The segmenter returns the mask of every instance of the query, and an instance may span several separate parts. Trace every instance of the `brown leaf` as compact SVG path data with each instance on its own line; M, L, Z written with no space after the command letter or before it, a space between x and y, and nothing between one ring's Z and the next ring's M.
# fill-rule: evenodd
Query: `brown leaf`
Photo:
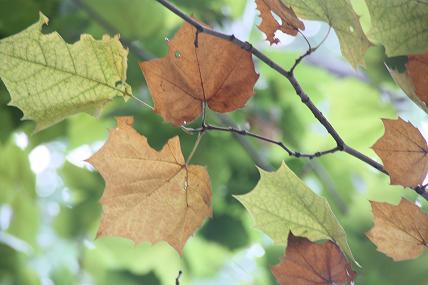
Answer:
M107 184L101 199L103 207L103 213L98 236L122 236L130 239L137 243L147 241L154 243L160 241L166 241L180 253L189 237L211 213L211 193L209 176L205 168L200 166L186 166L181 150L178 137L171 138L160 152L156 151L149 146L146 138L138 133L132 128L133 117L121 117L117 119L118 126L110 131L109 138L102 148L88 160L101 174Z
M294 36L296 35L299 29L304 30L305 28L304 23L300 20L298 18L292 9L288 7L280 0L256 0L257 8L260 12L260 16L262 19L262 21L258 27L260 30L266 34L267 38L271 45L279 43L279 39L275 37L275 32L279 30L287 34ZM273 17L272 13L273 13L280 17L282 24L278 23L274 17Z
M320 244L314 243L305 238L299 237L295 237L290 233L287 247L285 255L280 263L272 268L272 271L280 285L311 285L315 284L324 285L342 284L349 283L355 279L355 273L337 245L330 241Z
M411 123L405 121L400 118L396 120L383 119L383 123L385 128L385 133L372 147L376 153L382 160L385 168L390 176L391 184L400 185L407 187L414 187L423 183L428 171L428 149L426 141L418 129L414 127Z
M371 204L374 217L374 226L367 234L368 238L376 245L379 251L391 257L396 261L413 259L420 255L428 245L428 217L419 207L403 198L398 205L394 205L371 201Z
M186 22L168 43L169 47L168 55L164 58L147 61L140 64L153 98L155 106L155 112L159 113L165 120L177 125L192 121L202 113L202 102L206 102L211 109L217 112L229 112L244 106L249 98L254 95L253 89L258 76L254 68L251 54L230 42L202 33L198 34L198 47L195 46L196 29Z
M407 69L415 90L416 95L428 106L428 53L419 55L412 55L408 57Z

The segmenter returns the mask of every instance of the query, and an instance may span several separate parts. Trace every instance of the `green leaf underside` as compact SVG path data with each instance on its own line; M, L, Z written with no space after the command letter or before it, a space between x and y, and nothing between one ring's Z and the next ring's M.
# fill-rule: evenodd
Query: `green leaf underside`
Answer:
M126 82L127 56L128 52L121 44L117 37L104 36L102 40L96 40L89 35L82 35L80 41L70 45L65 42L58 33L45 34L41 32L43 25L48 23L48 18L41 14L39 21L20 33L4 39L0 41L0 76L11 94L11 100L9 104L20 108L24 114L23 119L32 119L37 123L36 132L61 121L68 116L80 112L95 114L115 96L131 95L131 88Z
M304 19L323 21L328 23L335 31L339 39L342 53L345 58L355 67L359 65L364 65L364 56L367 50L370 46L370 43L364 33L360 24L358 15L355 13L349 0L282 0L287 6L291 6L298 16Z
M389 0L386 2L383 0L366 0L372 23L372 27L369 33L370 38L385 46L386 54L391 57L394 56L423 53L428 50L428 2L423 0Z
M235 197L241 202L254 218L256 227L264 232L272 238L275 243L282 244L287 244L288 236L290 231L297 236L305 237L312 241L325 240L332 240L336 242L350 259L355 262L347 242L345 233L342 227L338 222L329 205L325 198L319 196L314 193L283 163L281 167L275 172L267 172L260 170L260 179L257 185L250 193Z

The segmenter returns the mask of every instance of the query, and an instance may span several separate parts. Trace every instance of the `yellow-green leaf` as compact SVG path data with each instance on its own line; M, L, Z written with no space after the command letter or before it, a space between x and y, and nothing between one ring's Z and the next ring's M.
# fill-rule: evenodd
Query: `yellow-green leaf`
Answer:
M345 58L355 67L359 65L364 65L364 57L366 50L370 47L370 43L364 33L360 24L358 15L355 13L349 0L283 0L286 5L291 7L294 10L298 17L311 20L315 20L327 22L335 31L339 39L342 53Z
M115 96L131 95L131 88L126 82L127 59L128 51L124 49L117 37L104 36L102 40L96 40L89 35L82 35L80 41L73 44L66 43L57 32L46 34L41 33L43 25L48 23L48 18L41 13L39 21L20 33L4 39L0 40L0 76L10 93L11 97L10 105L18 106L24 113L24 119L33 119L37 125L36 130L44 129L62 120L68 116L80 112L96 113Z
M283 163L282 166L275 172L267 172L259 170L261 178L257 185L250 193L235 197L241 202L254 218L257 228L261 230L271 237L275 243L282 244L287 244L288 238L290 231L296 236L305 237L312 241L324 240L328 239L336 242L342 250L349 258L355 262L346 239L346 234L333 213L326 199L315 194Z
M428 2L419 0L366 0L371 19L372 26L369 34L370 38L385 46L387 56L395 56L421 53L428 50Z

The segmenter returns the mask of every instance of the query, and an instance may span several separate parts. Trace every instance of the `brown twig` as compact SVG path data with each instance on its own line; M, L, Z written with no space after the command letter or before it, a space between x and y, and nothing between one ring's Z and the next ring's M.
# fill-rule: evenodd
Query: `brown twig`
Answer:
M177 277L176 278L175 284L178 285L180 285L180 279L182 275L183 272L180 270Z

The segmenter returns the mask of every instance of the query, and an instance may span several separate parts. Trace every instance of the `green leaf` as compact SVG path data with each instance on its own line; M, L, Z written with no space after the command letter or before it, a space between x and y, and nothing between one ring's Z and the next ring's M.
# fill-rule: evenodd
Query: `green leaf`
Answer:
M44 35L41 31L43 25L48 23L48 18L41 14L39 21L20 33L0 41L0 75L11 95L10 105L18 106L24 113L24 119L32 119L37 123L36 131L46 128L62 120L68 116L80 112L96 113L115 96L123 96L130 95L132 91L126 80L127 58L128 51L123 48L117 37L104 36L102 40L95 40L89 35L82 35L80 41L71 45L66 43L57 32Z
M385 46L387 56L395 56L421 53L428 50L428 2L417 0L391 0L387 1L381 0L366 0L371 18L372 27L369 33L369 37Z
M364 33L359 21L359 17L355 12L349 0L284 0L285 4L292 7L293 9L299 17L310 20L315 20L327 22L335 31L339 39L343 56L355 67L359 65L364 65L364 57L366 50L370 47L370 43Z
M261 179L256 186L250 193L236 197L252 215L255 221L257 227L271 237L276 244L286 244L290 230L294 235L305 237L312 241L324 240L327 239L335 241L349 258L355 262L352 254L347 242L345 233L342 227L338 222L329 205L325 198L319 196L314 193L283 163L279 169L275 172L267 172L259 170Z

